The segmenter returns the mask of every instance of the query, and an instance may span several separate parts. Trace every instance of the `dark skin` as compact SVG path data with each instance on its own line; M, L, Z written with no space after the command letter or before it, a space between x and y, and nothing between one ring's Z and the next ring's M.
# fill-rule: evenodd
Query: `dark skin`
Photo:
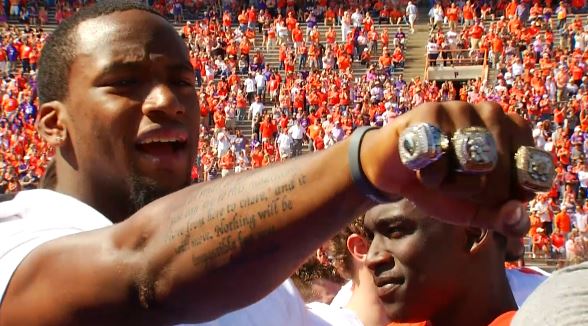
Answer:
M198 139L199 117L193 78L185 45L172 26L160 17L141 11L130 10L89 20L78 26L77 54L70 71L68 95L64 100L42 103L39 113L39 132L48 143L58 148L56 157L57 191L70 195L90 205L117 224L102 229L61 238L38 247L24 259L13 275L0 307L0 325L155 325L206 321L259 300L286 279L308 255L353 218L373 205L353 185L347 159L349 144L346 140L326 151L266 168L233 176L205 184L186 187ZM426 211L443 211L439 217L457 223L485 226L517 233L525 232L525 218L509 226L503 221L515 213L529 194L522 194L509 183L488 184L481 179L510 180L512 149L526 143L531 131L518 118L505 116L498 106L487 105L474 107L464 103L429 104L404 115L386 128L366 134L359 155L368 180L384 192L418 198ZM503 162L490 175L461 178L441 160L417 174L401 165L398 153L398 135L407 125L429 121L449 133L456 128L475 124L488 126L497 140ZM138 200L128 200L144 193L144 202L166 195L142 208ZM162 144L162 138L174 138L174 145ZM146 139L159 144L144 145Z
M418 322L426 320L431 321L433 325L459 325L486 326L502 313L518 309L507 281L503 266L506 247L496 243L490 231L486 231L447 224L428 217L407 199L396 203L376 206L367 212L365 218L365 227L371 240L370 246L366 261L367 267L372 271L379 295L388 316L392 320L402 322Z

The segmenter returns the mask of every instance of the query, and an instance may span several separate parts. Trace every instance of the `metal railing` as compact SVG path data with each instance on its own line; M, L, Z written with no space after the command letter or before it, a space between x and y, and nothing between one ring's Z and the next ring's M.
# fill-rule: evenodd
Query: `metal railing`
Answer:
M483 53L479 50L473 50L465 49L463 50L453 50L445 51L441 50L438 55L433 64L433 60L429 58L429 54L425 53L425 61L424 78L428 80L429 72L429 68L433 66L458 67L461 66L482 66L482 75L480 76L483 80L487 80L489 72L489 60L487 51ZM443 56L449 52L449 56Z

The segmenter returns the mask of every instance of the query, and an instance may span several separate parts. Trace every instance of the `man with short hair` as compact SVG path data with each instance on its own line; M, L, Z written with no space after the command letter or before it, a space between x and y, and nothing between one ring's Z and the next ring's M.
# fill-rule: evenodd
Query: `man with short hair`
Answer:
M41 137L56 149L54 190L27 190L0 204L0 325L156 325L207 321L257 301L282 283L310 252L354 217L375 203L368 196L391 202L401 195L413 197L427 212L440 211L440 217L452 222L523 234L528 226L521 204L534 194L503 180L512 180L512 157L518 147L532 145L529 128L520 116L508 116L495 104L431 103L412 110L380 130L363 129L355 134L356 144L346 141L314 155L191 187L191 171L198 142L199 113L194 73L185 44L168 20L137 2L101 1L78 12L58 27L43 48L38 75L39 110L38 127ZM498 165L490 172L470 177L468 182L454 181L459 174L442 158L417 172L406 168L399 159L399 135L408 127L425 122L442 127L445 134L474 125L487 126L499 149Z
M383 304L388 317L394 322L417 322L428 321L433 325L490 325L502 319L510 319L517 307L504 270L504 262L507 251L507 239L502 235L485 229L457 226L441 222L424 213L411 201L404 199L399 202L377 206L369 210L365 216L364 224L370 243L365 265L372 271L378 295Z

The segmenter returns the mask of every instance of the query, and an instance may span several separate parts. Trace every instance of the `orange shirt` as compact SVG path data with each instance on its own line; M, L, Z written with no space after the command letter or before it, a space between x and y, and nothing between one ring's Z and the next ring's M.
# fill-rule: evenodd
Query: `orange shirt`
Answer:
M244 42L243 41L240 45L240 50L242 55L248 55L250 52L251 48L249 44L250 43Z
M31 53L32 48L26 45L23 45L21 49L21 54L20 52L21 57L21 61L23 59L29 59L30 51Z
M456 22L458 19L458 9L457 7L453 8L451 7L447 9L447 11L446 15L449 21Z
M379 63L384 67L389 67L391 65L392 59L391 57L387 56L381 56L379 59Z
M265 121L260 124L260 131L263 139L264 138L271 138L276 131L277 133L277 129L276 125L271 122L270 122Z
M554 216L554 227L555 227L559 228L561 232L565 234L570 232L571 230L571 222L570 217L567 213L566 211L562 211Z
M18 102L16 99L12 98L8 98L4 101L3 105L4 111L7 112L11 112L15 111L18 107Z
M339 59L339 64L338 62L339 68L339 69L343 71L350 67L351 63L349 58L347 56L343 56L343 57Z
M327 43L331 44L335 42L336 38L336 33L333 29L332 31L327 31L326 36Z
M511 323L516 313L516 311L508 311L510 312L506 312L499 316L491 323L487 326L507 326L511 325Z
M262 152L258 150L254 150L251 154L252 167L254 168L258 168L262 166L262 162L264 157Z
M516 311L510 311L505 313L504 313L493 320L488 326L509 326L516 313ZM409 323L394 323L394 322L387 325L388 326L431 326L431 324L427 322Z
M309 137L314 140L319 136L322 129L322 126L318 126L313 124L314 125L309 126Z
M223 169L233 169L235 166L235 159L234 155L229 155L228 153L224 155L223 155L220 161L220 164Z
M492 42L492 49L494 53L502 53L504 48L504 45L502 39L499 37L495 37Z
M475 39L480 39L482 36L484 32L483 28L482 27L478 25L474 25L471 30L470 33L471 37Z
M578 81L582 79L584 72L582 68L577 65L573 65L571 69L572 77L572 78L574 81Z
M302 42L303 40L303 35L302 31L298 28L295 28L292 32L292 36L294 41L297 42Z
M505 10L506 16L506 17L510 17L515 15L516 13L517 3L515 2L510 2L507 6Z
M467 5L463 7L463 18L466 20L473 20L474 18L474 12L473 8L469 5Z

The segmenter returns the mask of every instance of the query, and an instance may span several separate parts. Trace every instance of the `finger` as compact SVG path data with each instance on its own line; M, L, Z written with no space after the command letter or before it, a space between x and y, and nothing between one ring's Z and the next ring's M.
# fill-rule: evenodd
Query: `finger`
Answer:
M530 221L526 212L525 205L521 202L516 200L512 200L507 202L498 209L498 211L494 208L487 209L487 206L480 206L478 210L471 220L471 225L481 227L485 225L490 228L499 232L509 237L517 237L524 236L530 228ZM492 221L491 224L487 222Z
M462 190L469 191L465 187L472 184L479 183L469 180L464 183L464 189L456 189L455 185L459 188L459 178L455 178L457 165L451 148L437 161L420 170L418 174L419 179L424 185L430 189L437 188L441 191L447 191L453 193L454 189L462 193ZM473 125L482 126L482 121L471 105L463 102L448 102L450 103L437 104L436 109L438 110L437 117L437 124L443 133L449 137L458 129L472 126ZM445 179L452 180L453 185L445 189Z
M446 223L490 229L494 230L508 236L522 236L526 234L530 225L529 220L525 213L526 212L521 202L517 201L510 201L502 205L494 206L482 205L452 196L448 196L437 191L428 189L415 191L409 188L406 192L406 198L414 202L422 211L430 216Z
M473 199L480 203L489 204L501 204L508 200L510 193L510 182L512 175L512 168L511 147L508 145L511 141L509 134L505 129L506 116L500 106L492 102L484 102L476 106L476 110L483 122L484 127L492 134L495 142L497 154L497 161L493 171L489 173L485 185L485 189L476 194Z
M444 135L450 135L454 129L454 123L446 112L447 110L439 103L428 102L419 106L420 111L422 114L415 119L419 122L425 122L439 128ZM447 174L450 164L447 152L436 161L431 163L426 167L417 171L416 175L419 181L426 187L433 189L438 188ZM401 115L398 120L405 129L415 123L412 119L408 119L409 115ZM425 109L420 109L422 107Z
M449 161L448 166L448 171L439 188L442 192L462 198L470 198L474 195L479 193L484 189L485 181L482 175L474 175L456 171L459 168L453 147L450 147L447 159ZM453 122L452 133L457 130L473 126L484 126L484 123L475 108L470 104L463 102L450 102L446 104L452 108L446 111ZM425 173L431 173L431 171L425 171Z
M535 193L520 186L520 184L517 178L515 161L514 156L515 154L521 146L534 146L534 141L532 135L532 130L529 122L517 114L512 113L508 115L507 123L511 126L510 127L512 141L511 154L512 169L511 186L511 191L515 197L523 201L528 201L534 198Z
M450 173L445 179L441 188L441 191L447 194L461 198L468 199L480 204L484 203L485 199L481 195L486 187L487 179L486 175L470 175L459 173Z
M436 163L435 161L436 169L430 169L425 168L417 171L417 178L422 185L430 189L437 189L441 184L445 178L448 170L449 170L449 160L445 156L448 154L444 154Z

